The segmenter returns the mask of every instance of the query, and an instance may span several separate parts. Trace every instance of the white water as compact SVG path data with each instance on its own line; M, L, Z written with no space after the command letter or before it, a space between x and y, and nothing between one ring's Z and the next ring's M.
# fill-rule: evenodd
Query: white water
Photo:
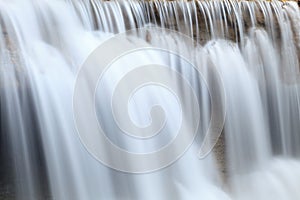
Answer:
M10 152L13 162L18 199L25 199L94 200L177 199L190 200L261 199L296 200L300 198L298 186L300 185L300 142L299 55L300 39L299 35L300 11L295 3L265 2L206 1L186 2L182 1L170 2L153 1L149 3L138 1L114 1L110 2L92 1L25 0L0 1L1 27L2 35L0 39L1 59L1 134L6 134L10 145ZM144 43L177 49L186 54L194 55L198 66L207 70L208 85L214 82L208 69L213 65L217 68L223 81L226 95L226 119L224 131L226 144L226 174L222 175L218 168L217 154L212 153L202 161L197 156L203 136L199 136L189 150L175 164L155 172L144 174L131 174L116 171L104 166L86 151L78 136L73 116L72 101L76 78L82 64L96 47L115 34L132 28L148 26L150 24L162 27L175 29L192 37L203 46L189 49L183 42L171 34L150 35L147 42L137 38L132 39L132 43ZM98 112L107 124L109 137L113 142L130 151L143 152L152 151L168 142L180 119L177 101L167 92L162 90L154 91L155 87L142 93L128 104L134 122L143 126L149 122L148 108L157 103L165 108L168 121L167 135L151 141L142 140L138 141L121 134L117 135L111 126L112 121L101 102L101 95L97 106ZM171 65L175 69L190 78L190 83L200 97L201 124L200 129L206 130L210 117L210 101L206 86L194 72L176 58L153 52L139 52L116 64L104 81L108 86L100 92L109 95L114 80L133 65L156 63ZM41 158L44 159L46 174L39 173ZM42 187L49 187L49 191L45 191ZM191 97L183 96L188 102ZM184 91L177 95L185 95ZM85 123L89 123L88 116Z

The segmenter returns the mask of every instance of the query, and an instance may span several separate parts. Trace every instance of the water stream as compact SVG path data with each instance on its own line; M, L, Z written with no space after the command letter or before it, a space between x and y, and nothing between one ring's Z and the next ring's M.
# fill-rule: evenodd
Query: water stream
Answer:
M0 4L0 80L1 146L0 185L10 191L5 199L38 200L46 199L69 200L199 200L251 200L298 200L300 196L300 78L300 11L296 2L264 1L217 1L148 1L128 0L124 1L76 0L2 0ZM195 140L179 159L160 169L145 173L129 173L114 169L99 161L85 145L78 133L78 124L74 115L74 103L88 104L88 97L83 95L74 100L74 91L82 65L99 46L125 30L132 30L126 41L120 40L114 48L116 52L127 45L150 47L123 55L111 65L97 85L95 100L95 112L109 140L117 146L130 152L142 153L155 151L174 139L181 123L185 124L185 139L190 138L190 130L194 127L193 120L199 110L199 125ZM172 92L155 81L134 90L129 99L117 98L115 113L111 110L114 88L120 87L120 96L131 87L122 77L139 67L151 64L164 65L182 76L194 92L188 92L182 79L171 84L176 89ZM203 159L199 158L198 153L212 118L212 98L210 87L223 88L225 93L222 109L226 115L222 135L215 149ZM156 136L141 139L125 134L119 126L133 123L137 134L143 135L154 130L152 125L161 119L151 117L151 109L158 105L163 108L165 121L163 127ZM173 82L174 76L164 71L143 69L132 80L157 80ZM82 110L80 122L89 130L92 118ZM144 165L126 158L118 157L127 166ZM175 51L191 60L185 60L171 52L149 48L158 47ZM201 70L201 76L189 62L195 63ZM108 157L112 156L111 150L103 148L104 154ZM147 34L141 34L137 28L147 28ZM104 60L112 49L99 55ZM217 86L217 76L221 79L222 86ZM193 93L198 100L198 104L193 104ZM158 167L161 161L158 157L154 162ZM194 41L188 45L183 38ZM174 145L172 151L175 155L178 149ZM90 76L86 76L85 80L88 84ZM217 75L210 70L217 69ZM96 136L88 139L96 141ZM121 123L116 123L117 117Z

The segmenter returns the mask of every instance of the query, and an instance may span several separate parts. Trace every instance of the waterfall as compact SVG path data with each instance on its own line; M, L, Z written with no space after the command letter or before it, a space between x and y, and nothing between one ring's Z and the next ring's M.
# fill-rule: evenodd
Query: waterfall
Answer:
M0 125L0 199L116 200L163 200L167 199L182 200L246 200L251 199L296 200L300 198L300 115L300 12L297 2L265 1L207 0L203 1L121 0L104 1L96 0L13 0L0 2ZM100 128L104 133L94 132Z

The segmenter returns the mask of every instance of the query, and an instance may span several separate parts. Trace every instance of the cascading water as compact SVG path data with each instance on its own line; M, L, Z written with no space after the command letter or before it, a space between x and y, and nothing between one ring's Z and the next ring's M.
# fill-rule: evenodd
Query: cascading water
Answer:
M299 92L300 12L296 2L262 1L148 1L128 0L124 1L42 0L13 0L0 2L0 51L1 136L0 199L23 199L96 200L173 199L188 200L197 199L236 200L253 199L296 200L300 198L300 160L300 99ZM181 153L181 145L173 146L169 155L179 155L172 161L151 171L150 166L159 166L169 157L154 157L154 161L136 162L129 157L115 156L96 135L77 134L81 126L88 132L92 130L93 119L85 111L94 101L88 97L89 90L76 96L76 89L81 77L81 66L96 55L98 60L105 60L112 53L135 47L111 61L110 65L97 83L95 99L95 113L108 139L118 147L140 155L158 150L177 138L176 134L182 125L185 135L180 142L188 144L193 128L197 127L195 142ZM214 146L214 136L205 134L211 123L219 117L221 122L215 129L222 128L223 115L227 116L221 138L213 151L199 160L199 147ZM100 154L117 166L121 163L129 169L137 169L137 173L113 167L99 159L85 140L92 143L96 141L102 150ZM86 73L82 80L89 86L94 73ZM120 128L126 126L136 131L140 138L134 136ZM125 41L115 36L130 29ZM102 55L93 53L102 44ZM135 88L130 84L146 82ZM139 166L149 169L143 173ZM73 110L79 104L77 115ZM214 119L214 110L219 112Z

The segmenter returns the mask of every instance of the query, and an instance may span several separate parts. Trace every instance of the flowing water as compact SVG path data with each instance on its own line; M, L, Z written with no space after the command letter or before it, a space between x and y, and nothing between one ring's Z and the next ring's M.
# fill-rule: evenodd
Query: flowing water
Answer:
M0 199L113 200L154 200L167 199L192 200L196 199L235 200L253 199L296 200L300 199L300 81L300 55L300 10L295 2L263 1L146 1L30 0L2 0L0 4L0 44L1 144L1 191L11 191ZM96 48L115 35L127 30L133 30L126 44L122 40L115 46L116 50L127 44L166 48L187 56L201 69L201 76L185 61L169 52L147 49L129 54L115 61L97 86L96 105L97 115L104 127L107 137L116 145L131 152L152 152L162 147L175 137L181 123L185 123L188 131L195 114L199 109L199 130L195 141L180 159L162 169L147 173L129 173L115 170L101 163L86 148L78 134L73 105L75 85L83 63ZM109 106L114 90L121 78L138 66L153 64L166 65L183 76L194 92L189 93L181 81L176 82L176 95L157 83L136 90L129 100L121 98L117 99L118 108L128 111L130 120L124 118L123 111L117 111L114 117ZM198 158L199 149L205 138L205 132L212 117L212 95L209 90L218 82L215 73L210 72L213 67L221 79L225 95L222 110L226 112L223 134L216 149L203 159ZM166 121L161 133L146 139L135 138L122 133L114 119L121 115L120 125L133 121L141 135L146 132L145 127L158 120L149 118L149 111L156 104L164 108ZM149 72L143 68L139 75L144 80L170 80L158 70ZM82 112L81 122L88 130L91 119ZM89 100L86 96L79 96L77 100L83 104ZM147 27L147 35L142 35L136 28ZM140 165L124 158L123 162L131 166ZM200 100L196 106L191 101L193 94ZM187 45L183 37L193 39L194 44ZM126 81L121 84L121 94L127 86ZM109 150L104 149L107 156L111 155ZM104 53L98 57L105 58L108 54ZM186 105L189 112L180 107ZM173 31L179 31L183 36Z

